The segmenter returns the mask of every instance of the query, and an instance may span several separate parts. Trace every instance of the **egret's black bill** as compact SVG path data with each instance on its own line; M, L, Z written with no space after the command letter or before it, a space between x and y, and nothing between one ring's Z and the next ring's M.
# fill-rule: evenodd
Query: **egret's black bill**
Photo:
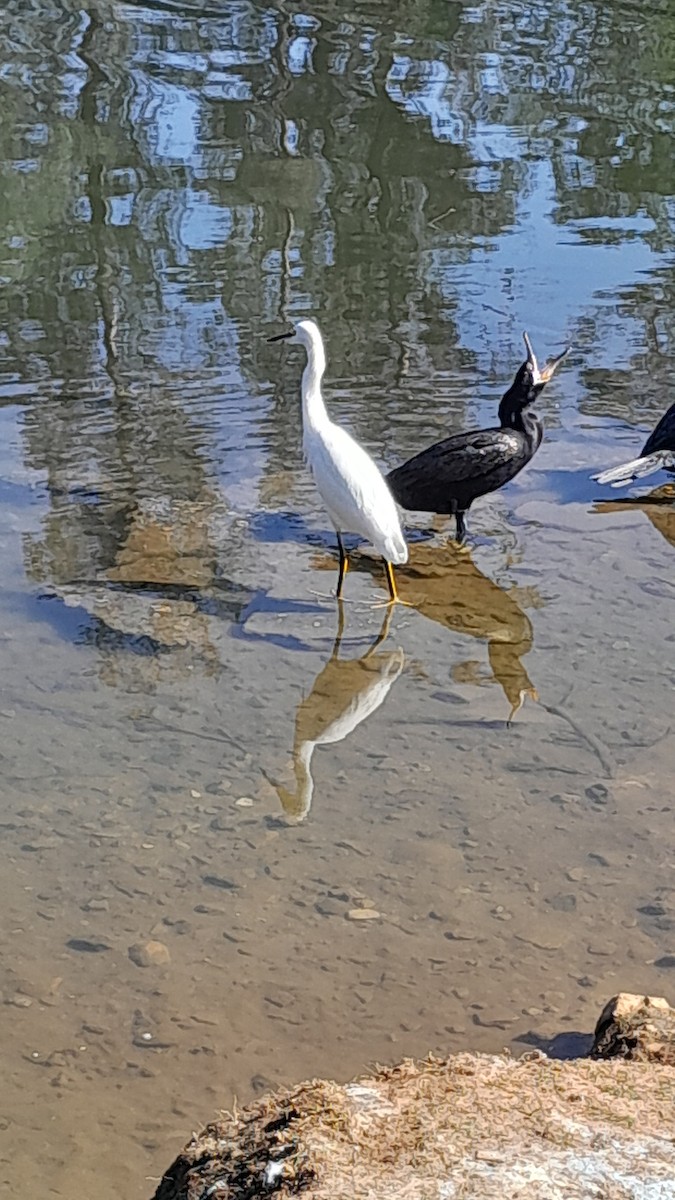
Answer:
M294 331L289 331L274 336L267 339L268 343L277 342L281 340L289 339L294 336Z

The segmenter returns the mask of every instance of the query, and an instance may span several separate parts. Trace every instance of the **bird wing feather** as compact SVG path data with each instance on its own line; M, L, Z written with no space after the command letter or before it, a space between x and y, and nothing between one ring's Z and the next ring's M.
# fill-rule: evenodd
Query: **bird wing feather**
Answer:
M404 563L407 559L407 548L402 532L396 504L382 474L373 459L344 429L331 423L329 432L309 433L305 440L305 449L318 489L334 523L339 530L358 533L367 538L378 552L393 563Z
M473 431L451 436L427 448L392 471L388 477L396 496L399 490L413 485L417 495L423 495L425 479L435 495L445 489L451 494L453 486L488 475L520 449L520 442L517 435L506 429L496 427L491 429Z

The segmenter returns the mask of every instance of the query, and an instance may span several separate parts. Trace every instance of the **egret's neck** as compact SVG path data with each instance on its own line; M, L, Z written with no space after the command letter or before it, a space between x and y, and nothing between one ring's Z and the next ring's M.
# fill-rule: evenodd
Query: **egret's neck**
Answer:
M326 362L324 349L320 339L313 339L307 347L308 360L302 378L302 393L303 425L306 430L318 429L329 420L323 399L321 389L321 383L325 370Z
M293 751L294 765L294 771L296 782L296 803L298 812L305 816L311 806L314 784L311 772L311 761L316 743L311 741L303 741L296 744Z
M286 816L296 823L303 822L311 807L313 788L313 779L311 774L310 763L315 743L310 741L296 743L293 752L296 787L294 793L279 784L275 785Z

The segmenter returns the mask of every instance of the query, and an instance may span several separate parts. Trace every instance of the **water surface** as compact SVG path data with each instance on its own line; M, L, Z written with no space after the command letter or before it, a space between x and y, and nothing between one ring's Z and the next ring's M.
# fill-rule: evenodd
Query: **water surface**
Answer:
M567 2L266 7L256 3L13 3L2 10L0 245L0 645L3 651L0 976L4 1094L0 1107L0 1186L8 1196L39 1191L78 1200L146 1197L189 1131L231 1102L309 1075L349 1076L370 1062L426 1052L525 1046L593 1026L599 1003L619 988L670 994L675 936L672 751L675 523L665 476L633 494L602 493L589 474L636 451L673 394L673 6ZM405 600L384 631L382 567L363 550L348 576L343 637L336 646L334 538L301 460L298 352L264 339L311 313L327 339L329 407L387 467L451 430L489 421L522 358L523 328L543 358L572 343L572 354L539 403L547 438L532 464L510 487L474 507L467 550L447 543L448 524L412 519L410 566L398 576Z

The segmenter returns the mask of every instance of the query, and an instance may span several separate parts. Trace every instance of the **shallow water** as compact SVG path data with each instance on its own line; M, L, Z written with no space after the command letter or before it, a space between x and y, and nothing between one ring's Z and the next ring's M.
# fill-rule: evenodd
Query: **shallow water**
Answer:
M190 1130L236 1099L310 1075L350 1076L368 1062L427 1052L526 1046L591 1028L600 1002L619 988L670 994L675 948L673 801L674 504L659 475L647 506L593 485L589 473L633 454L672 397L674 215L672 57L675 23L669 3L444 4L270 9L254 3L57 4L16 1L3 7L1 89L0 634L4 666L0 976L4 1094L0 1104L0 1189L10 1197L40 1189L73 1200L145 1197ZM452 429L488 421L521 360L525 327L542 358L571 342L574 350L538 406L548 429L542 450L515 483L472 510L468 551L447 544L448 526L412 518L410 567L398 574L403 598L380 645L384 576L367 551L353 557L341 646L335 647L335 542L300 457L299 352L264 339L305 313L320 320L329 352L329 407L388 466ZM159 941L151 966L136 948Z

